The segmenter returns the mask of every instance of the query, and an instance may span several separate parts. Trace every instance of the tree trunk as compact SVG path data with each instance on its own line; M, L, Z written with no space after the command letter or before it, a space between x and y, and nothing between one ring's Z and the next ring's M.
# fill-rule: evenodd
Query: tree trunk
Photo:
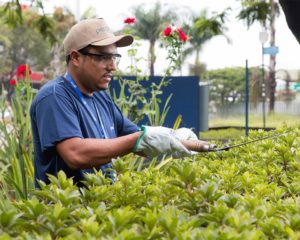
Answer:
M276 81L275 77L276 67L276 55L270 55L269 71L268 84L270 94L269 99L270 99L269 104L269 113L275 112L274 111L275 105L275 101ZM276 13L275 4L274 0L270 0L271 7L270 26L270 46L275 46L275 31L276 33L275 27L275 23Z
M149 53L149 58L150 72L150 76L154 76L154 64L156 59L155 52L155 41L151 40L150 42Z
M261 76L259 74L259 70L258 68L254 68L252 71L251 77L250 92L250 100L252 103L255 109L256 109L259 101L259 83Z
M54 47L53 62L53 66L55 70L54 72L55 76L59 76L57 75L61 74L61 69L60 58L60 54L62 50L62 46L60 45L55 45Z
M198 76L200 76L201 72L201 68L199 58L200 53L199 49L196 49L196 53L195 62L194 64L193 75Z
M52 57L53 55L51 62L50 61L50 66L44 70L44 74L46 75L46 78L51 79L54 77L59 75L62 74L61 63L60 59L60 55L62 50L62 48L61 44L55 43L52 50Z
M196 51L195 62L195 66L200 65L199 57L200 53L200 51L197 47Z

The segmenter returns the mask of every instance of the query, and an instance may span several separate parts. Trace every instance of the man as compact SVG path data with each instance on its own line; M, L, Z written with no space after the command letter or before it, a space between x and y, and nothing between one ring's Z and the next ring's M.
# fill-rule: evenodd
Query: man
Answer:
M49 82L39 91L32 104L30 111L34 143L34 162L36 187L39 187L38 180L49 183L47 174L55 175L62 169L68 177L72 177L78 186L82 186L81 182L84 178L84 173L93 172L94 168L102 170L104 174L108 174L107 170L112 167L111 159L133 152L143 156L153 157L166 153L175 153L180 156L187 156L192 153L182 145L179 139L195 138L195 134L188 129L184 129L184 133L177 137L171 129L160 127L143 127L142 131L133 123L123 116L120 111L105 91L108 87L120 56L117 52L117 47L124 47L130 45L133 41L133 37L129 35L115 36L102 18L84 20L73 26L65 38L63 43L67 64L67 73Z

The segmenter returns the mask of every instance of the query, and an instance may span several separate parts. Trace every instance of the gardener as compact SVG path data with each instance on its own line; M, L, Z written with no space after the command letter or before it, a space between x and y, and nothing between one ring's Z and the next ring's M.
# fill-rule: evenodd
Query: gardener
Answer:
M30 111L34 144L34 163L36 187L39 187L38 180L49 183L47 174L56 175L62 169L68 177L72 177L78 186L82 186L81 182L84 178L84 173L94 172L94 168L103 172L106 176L115 177L111 173L112 159L134 152L140 155L153 157L168 153L183 157L192 154L181 143L179 139L197 138L191 130L185 129L175 132L170 129L162 127L143 127L141 132L139 127L125 118L106 92L121 55L117 53L117 47L124 47L130 45L133 41L133 37L129 35L115 36L103 19L94 19L84 20L72 27L63 42L67 65L67 70L66 74L50 81L40 89L33 102Z

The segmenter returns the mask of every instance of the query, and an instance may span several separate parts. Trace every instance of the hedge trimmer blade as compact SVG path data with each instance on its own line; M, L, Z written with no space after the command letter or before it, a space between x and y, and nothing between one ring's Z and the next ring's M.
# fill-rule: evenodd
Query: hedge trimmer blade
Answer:
M208 151L210 152L227 151L233 148L239 147L250 144L255 142L262 141L262 140L276 138L284 135L290 132L292 130L288 131L287 131L283 133L267 136L257 139L256 139L242 143L237 144L235 145L231 145L220 148L213 148Z

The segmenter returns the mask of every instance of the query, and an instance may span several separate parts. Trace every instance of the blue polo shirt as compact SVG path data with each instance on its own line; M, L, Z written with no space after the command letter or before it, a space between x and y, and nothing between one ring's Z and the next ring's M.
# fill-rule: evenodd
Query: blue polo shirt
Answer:
M74 182L79 186L82 186L81 181L84 180L84 173L95 171L92 169L70 169L57 152L55 147L57 143L66 139L75 137L84 138L113 138L129 134L138 131L139 127L122 115L119 109L105 91L96 92L91 96L83 95L88 106L85 105L69 82L63 77L58 77L44 85L39 91L33 101L31 107L30 112L34 145L34 160L35 180L42 180L48 184L49 182L47 174L56 175L62 169L68 177L73 177ZM106 170L111 167L111 163L107 163L95 169L100 170L107 174ZM39 187L36 181L35 186Z

